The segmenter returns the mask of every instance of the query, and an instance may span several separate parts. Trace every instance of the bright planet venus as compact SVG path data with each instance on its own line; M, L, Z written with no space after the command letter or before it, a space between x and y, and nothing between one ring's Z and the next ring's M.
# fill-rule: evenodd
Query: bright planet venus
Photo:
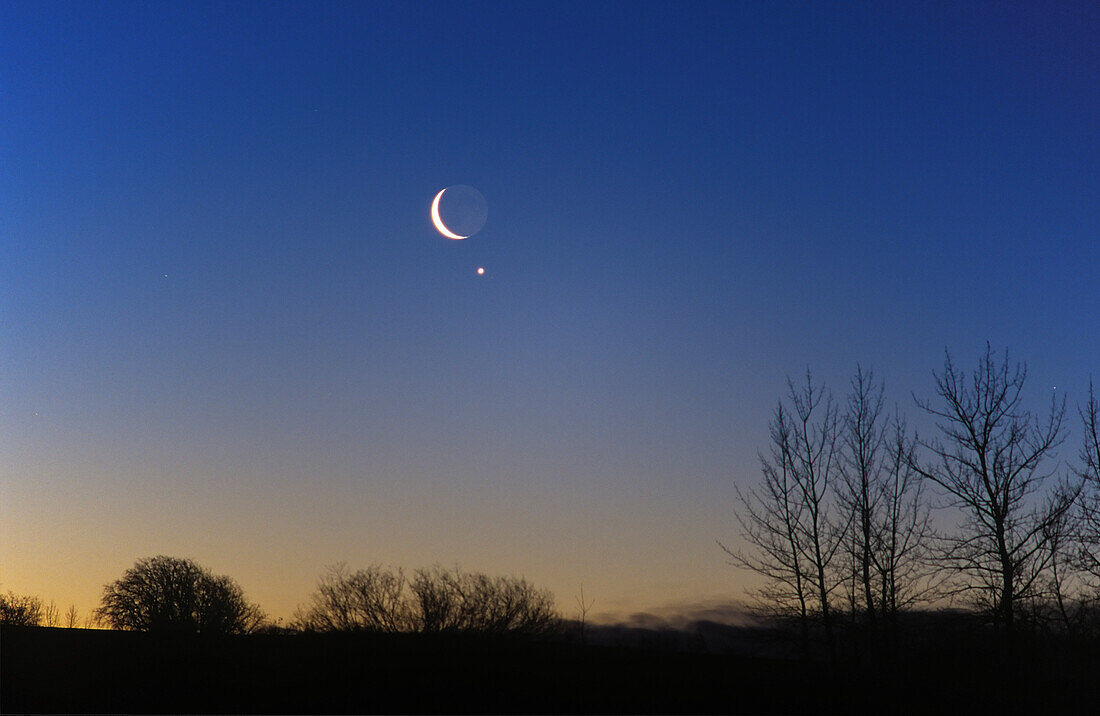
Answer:
M465 185L454 185L441 190L435 195L431 207L431 220L437 231L445 237L454 240L460 240L468 238L482 229L487 219L487 206L484 196L475 188Z

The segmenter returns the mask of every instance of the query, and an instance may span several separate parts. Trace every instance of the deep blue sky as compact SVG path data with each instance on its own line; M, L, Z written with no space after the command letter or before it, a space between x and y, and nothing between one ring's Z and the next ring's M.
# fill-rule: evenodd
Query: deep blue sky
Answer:
M725 566L713 539L734 540L733 484L754 481L770 412L788 376L810 367L839 393L859 360L886 379L891 398L912 413L910 391L928 396L946 346L968 367L989 340L1031 364L1033 397L1043 401L1056 384L1075 401L1100 371L1100 126L1100 11L1094 3L78 3L6 2L0 12L0 559L2 586L92 606L102 585L139 557L166 551L232 574L273 613L287 615L326 562L460 563L470 568L519 573L552 587L567 607L580 583L608 609L739 593L742 576ZM433 231L427 213L434 193L457 182L476 186L488 199L489 223L469 241L451 243Z

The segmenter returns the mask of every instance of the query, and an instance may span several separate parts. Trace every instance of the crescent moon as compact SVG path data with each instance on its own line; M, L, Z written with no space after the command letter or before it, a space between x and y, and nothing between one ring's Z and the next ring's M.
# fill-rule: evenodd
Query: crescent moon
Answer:
M431 219L436 229L444 236L450 239L461 240L469 237L456 234L448 229L440 218L438 206L441 198L446 189L445 187L434 198L431 208Z

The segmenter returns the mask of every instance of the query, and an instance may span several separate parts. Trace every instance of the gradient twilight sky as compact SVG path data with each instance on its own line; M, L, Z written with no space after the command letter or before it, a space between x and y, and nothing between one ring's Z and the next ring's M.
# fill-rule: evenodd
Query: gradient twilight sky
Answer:
M233 577L272 615L285 617L308 597L324 564L448 565L524 576L553 590L567 614L582 583L596 613L742 595L746 577L729 567L714 540L736 543L734 485L755 482L773 404L806 366L841 395L858 360L886 379L888 394L916 420L910 392L929 397L946 346L968 369L989 340L1031 365L1030 394L1044 400L1055 385L1074 402L1100 374L1100 5L1081 3L601 3L224 3L4 2L0 17L0 587L90 609L106 584L143 555L180 555ZM471 240L451 242L432 230L428 208L440 188L459 183L476 186L488 200L488 224Z

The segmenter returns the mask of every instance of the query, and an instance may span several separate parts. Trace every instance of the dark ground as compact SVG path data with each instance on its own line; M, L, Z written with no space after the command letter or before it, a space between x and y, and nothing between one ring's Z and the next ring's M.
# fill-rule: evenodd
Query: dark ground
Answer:
M1000 668L973 642L931 652L913 652L916 662L892 671L850 664L832 672L822 663L686 652L664 647L616 647L500 638L402 635L274 634L211 638L89 630L3 627L0 631L0 711L7 713L137 713L916 713L1098 713L1100 670L1092 652L1079 656L1060 650L999 679Z

